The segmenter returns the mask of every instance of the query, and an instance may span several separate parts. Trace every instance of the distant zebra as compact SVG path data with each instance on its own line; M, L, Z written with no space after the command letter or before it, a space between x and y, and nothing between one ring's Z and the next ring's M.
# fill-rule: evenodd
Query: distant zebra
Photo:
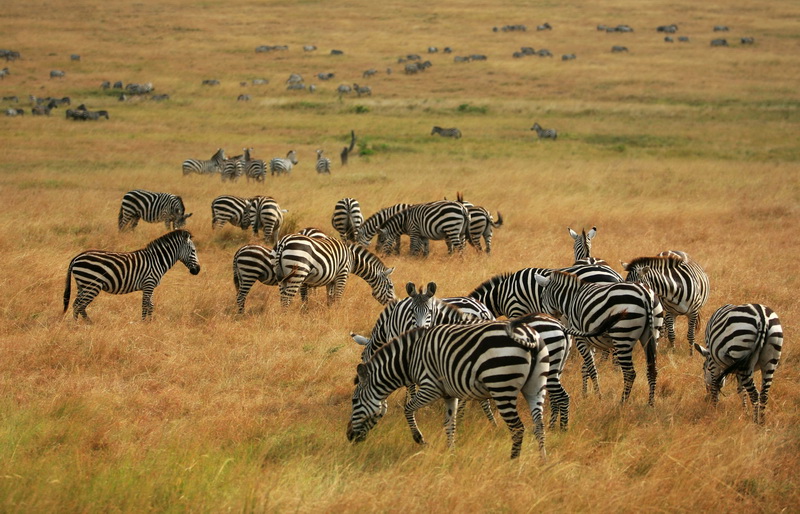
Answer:
M353 85L353 90L356 92L359 97L363 95L370 96L372 95L372 90L370 86L360 86L359 84L355 83Z
M665 309L665 323L670 343L674 348L675 341L674 318L680 315L688 316L688 337L690 355L695 344L695 335L699 327L700 311L708 300L710 289L708 276L700 265L683 252L665 252L655 257L644 257L635 259L629 263L621 263L627 272L626 282L639 282L652 288L659 297Z
M233 157L225 159L223 162L221 173L221 180L224 181L230 180L231 181L237 181L240 176L244 173L244 168L243 155L238 155Z
M132 230L137 226L140 219L150 223L164 222L167 230L181 228L186 225L186 220L193 213L185 214L185 208L181 197L168 193L158 193L139 189L127 192L123 197L118 217L118 227L120 231Z
M501 227L503 223L502 215L498 211L498 220L495 222L489 211L482 207L476 206L469 202L464 201L463 195L459 192L457 195L457 201L465 205L469 215L469 224L467 242L479 251L482 251L481 238L483 238L486 245L486 254L491 253L491 245L493 234L493 229Z
M50 79L57 78L61 78L65 77L65 72L61 70L51 70L50 73Z
M442 137L449 137L457 139L461 138L462 134L458 128L443 128L438 126L434 126L432 130L431 135L439 134Z
M233 275L234 285L237 291L236 301L239 314L243 314L245 309L245 302L251 288L258 281L269 286L275 286L279 284L274 267L276 260L276 254L273 249L254 244L250 244L242 247L236 252L233 258Z
M276 243L279 237L279 231L284 219L285 212L272 197L256 196L250 199L250 205L249 216L254 234L258 235L259 231L263 231L263 238L265 242L271 242Z
M376 234L379 235L377 245L379 249L383 246L383 241L379 231L381 226L390 218L396 214L410 207L413 204L400 203L382 209L370 216L363 224L359 236L359 243L368 248ZM389 253L399 254L400 246L400 238L395 239L395 245Z
M317 174L330 174L331 170L331 160L328 158L323 156L323 150L320 149L316 150L317 154L317 159L315 167Z
M191 173L208 174L221 172L225 158L224 149L218 149L216 153L208 160L188 159L183 162L182 167L183 175L185 176Z
M657 343L663 322L663 309L655 293L647 287L633 283L595 284L584 282L576 275L554 270L548 277L536 275L535 280L542 289L541 300L544 312L557 316L563 316L570 327L589 332L612 316L625 312L626 318L614 324L603 336L586 338L588 343L598 348L613 350L623 372L624 386L621 399L624 404L629 396L636 376L632 361L633 346L639 340L646 355L649 392L649 404L654 406L657 373L656 362Z
M738 381L737 393L741 394L746 391L753 407L754 422L764 424L764 414L774 373L779 364L783 341L783 330L777 314L767 306L759 304L746 304L744 305L724 305L714 312L707 325L705 335L707 348L695 344L695 348L705 357L704 367L705 383L713 404L717 405L720 389L724 386L726 375L736 374ZM760 396L753 380L753 375L756 369L761 370L762 384Z
M331 222L333 227L339 234L343 241L354 243L359 240L359 232L364 221L359 202L355 199L351 198L343 198L335 204Z
M390 276L395 268L387 268L378 257L359 245L346 243L329 237L310 237L297 234L282 237L276 248L276 271L279 281L282 307L288 307L293 297L300 291L302 300L305 301L303 286L307 288L325 286L329 305L341 298L350 273L358 275L371 286L373 296L380 304L385 304L394 298L394 288Z
M446 240L448 253L452 254L454 250L463 251L469 226L469 214L465 206L457 202L445 201L438 201L424 204L418 204L400 212L388 219L380 229L381 235L385 238L381 250L388 254L396 243L397 239L403 234L409 235L411 239L411 255L429 256L429 240Z
M556 140L558 135L556 129L543 129L536 121L530 130L536 131L539 139L551 139Z
M294 165L298 163L296 151L290 150L287 154L286 158L272 158L269 163L271 175L290 174Z
M244 173L248 182L252 179L258 182L264 182L266 175L266 169L265 162L260 159L252 159L250 153L253 148L245 148L243 155L243 163Z
M73 306L73 315L76 320L79 314L86 320L90 321L85 309L102 290L112 294L125 294L136 291L142 291L142 320L152 316L154 306L152 300L153 291L160 282L164 274L178 261L182 261L193 275L200 273L200 267L195 246L188 231L184 230L176 230L151 241L145 248L131 252L115 252L96 250L83 252L72 259L68 267L64 297L64 314L67 311L71 292L71 278L74 273L77 288L76 297Z
M424 444L424 437L416 425L415 411L440 398L444 398L446 407L446 430L449 446L453 447L458 399L494 399L501 415L512 433L511 459L519 456L525 429L517 410L518 393L522 393L528 403L534 423L534 431L542 457L546 456L542 415L546 378L549 368L549 357L546 347L537 333L525 325L527 317L515 320L487 322L473 325L442 325L409 331L394 339L379 349L368 362L357 365L357 379L352 401L352 413L347 429L347 438L352 442L362 442L387 410L386 398L396 389L414 384L418 386L417 392L405 406L405 414L416 443Z
M578 234L570 228L568 226L568 231L574 242L574 261L577 262L583 259L587 259L591 258L591 243L597 232L597 227L593 226L588 233L582 229L582 233Z
M337 92L341 98L342 95L348 94L352 92L352 90L351 86L344 84L338 85Z
M250 211L251 199L230 195L222 195L217 197L213 200L211 205L212 213L212 230L219 228L229 223L244 230L250 229L251 225Z

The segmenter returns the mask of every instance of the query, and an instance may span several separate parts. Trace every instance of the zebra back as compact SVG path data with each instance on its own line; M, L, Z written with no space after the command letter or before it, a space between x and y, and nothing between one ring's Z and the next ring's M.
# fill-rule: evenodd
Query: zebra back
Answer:
M357 242L359 239L359 232L364 221L359 202L355 199L351 198L343 198L335 204L331 222L333 227L340 235L343 240L349 242Z
M263 231L263 237L265 241L277 242L279 235L280 228L284 219L284 211L272 197L256 196L251 199L250 208L250 216L253 232L257 235L259 231Z
M237 293L237 303L239 315L244 312L246 298L253 284L257 281L269 286L278 286L277 274L275 270L276 260L276 254L273 249L255 244L250 244L241 247L233 256L233 280Z
M238 227L244 230L249 229L252 223L250 209L251 199L244 198L232 195L220 195L213 200L211 205L212 213L212 230L221 227L227 223Z
M317 151L317 159L315 167L317 174L330 174L331 170L331 160L328 158L323 156L323 150L319 149Z
M412 204L403 203L399 203L382 209L367 218L363 225L359 235L359 243L365 246L369 246L373 237L377 234L381 226L392 216L412 206Z
M185 208L181 197L168 193L159 193L139 189L127 192L123 197L118 217L118 230L134 229L140 219L150 223L164 222L168 230L181 228L186 225L186 220L193 213L185 214Z
M187 175L191 173L208 174L221 172L225 158L224 150L220 148L209 160L188 159L183 162L182 166L183 176Z

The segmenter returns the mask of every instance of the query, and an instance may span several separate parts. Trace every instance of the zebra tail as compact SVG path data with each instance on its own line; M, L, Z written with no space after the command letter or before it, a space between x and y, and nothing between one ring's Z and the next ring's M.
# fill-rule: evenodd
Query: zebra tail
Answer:
M492 222L492 226L495 228L497 228L501 227L503 223L503 219L501 214L498 210L497 215L497 220L496 222Z
M121 205L120 210L118 216L118 226L119 230L122 230L123 228L123 221L124 213L123 208Z
M71 261L67 271L66 280L65 290L64 295L64 309L62 314L67 312L70 298L71 294L71 286L72 270L74 259Z
M234 258L233 269L233 280L235 288L238 293L240 285L239 269L236 263L236 261Z
M517 343L526 348L533 349L537 347L538 342L537 340L531 341L526 337L522 337L516 333L516 329L521 326L523 326L533 322L536 317L536 313L531 313L509 320L506 326L506 334Z
M622 311L607 318L597 327L592 331L580 331L567 327L563 330L568 334L577 337L598 337L607 332L618 322L628 317L628 310L622 310Z

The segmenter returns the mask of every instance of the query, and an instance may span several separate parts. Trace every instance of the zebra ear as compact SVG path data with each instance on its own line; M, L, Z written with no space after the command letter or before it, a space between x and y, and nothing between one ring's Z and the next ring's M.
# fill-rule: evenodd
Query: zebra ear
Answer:
M545 287L549 284L550 280L550 278L538 274L534 274L534 278L536 282L539 286L544 288Z
M620 263L622 267L625 271L630 271L629 267L629 263L625 262L624 262L620 260Z
M350 335L353 340L358 344L364 346L368 344L369 340L363 336L351 332Z
M577 239L579 237L578 234L569 227L568 226L568 231L570 235L573 239Z
M416 288L414 283L409 281L406 285L406 291L409 297L412 297L416 295Z
M590 240L596 235L597 228L595 227L597 226L593 226L590 230L586 235L587 239Z
M427 290L426 292L427 296L432 297L435 293L437 289L437 286L435 282L429 282L427 286Z
M694 347L704 358L708 357L710 353L709 350L701 346L697 343L694 343Z
M194 213L190 213L183 216L183 218L184 220L192 216L193 214Z
M395 269L393 266L392 268L388 268L387 270L383 272L384 276L388 276L387 277L391 274L392 274Z
M366 381L368 377L367 365L363 364L358 364L357 369L357 375L360 382Z

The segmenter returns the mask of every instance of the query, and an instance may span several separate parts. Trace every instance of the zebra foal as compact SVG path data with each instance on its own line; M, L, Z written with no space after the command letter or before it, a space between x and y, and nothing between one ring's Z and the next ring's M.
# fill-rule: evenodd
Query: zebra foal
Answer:
M64 296L64 314L67 311L71 294L71 279L74 274L77 290L73 307L73 315L76 320L80 314L85 321L90 321L85 309L102 290L112 294L125 294L136 291L142 291L142 320L152 317L154 307L152 297L155 288L160 282L164 274L178 261L182 262L194 276L201 272L196 249L189 232L185 230L175 230L150 242L145 248L131 252L115 252L96 250L82 252L71 260L67 272Z

